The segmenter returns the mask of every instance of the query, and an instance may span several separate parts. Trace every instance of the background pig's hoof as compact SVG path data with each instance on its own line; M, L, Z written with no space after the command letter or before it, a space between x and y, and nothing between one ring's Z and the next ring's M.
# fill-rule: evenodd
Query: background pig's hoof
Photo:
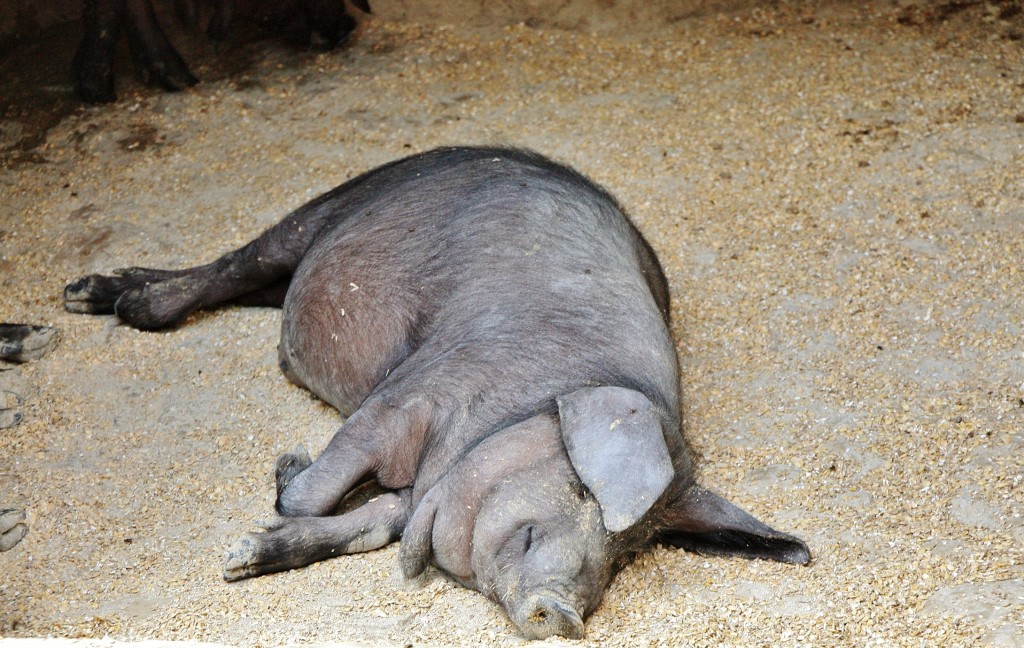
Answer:
M259 537L255 534L249 533L236 540L226 552L225 557L223 577L225 581L234 581L258 575L261 573L256 567L259 543Z
M21 405L23 401L20 396L10 391L0 390L0 430L14 427L20 423L22 419L22 415L16 408Z
M101 103L112 102L116 100L113 71L111 65L101 47L94 44L83 42L76 52L73 62L72 69L73 82L76 92L84 101L92 103Z
M57 339L57 330L51 327L20 324L0 324L0 359L20 363L38 359L45 355L55 346Z
M170 91L178 91L186 89L197 84L200 80L193 75L182 58L169 44L165 42L153 47L140 43L138 47L131 47L136 70L139 75L148 83L158 84Z
M28 532L28 528L24 521L26 517L25 511L20 509L0 509L0 552L9 550L19 543L25 536Z
M292 479L307 468L312 462L310 455L306 449L300 446L294 452L282 454L277 458L275 466L275 477L278 495L282 492Z

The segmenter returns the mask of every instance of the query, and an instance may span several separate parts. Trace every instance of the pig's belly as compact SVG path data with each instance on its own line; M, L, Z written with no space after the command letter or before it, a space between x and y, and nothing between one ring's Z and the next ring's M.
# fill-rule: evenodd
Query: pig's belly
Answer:
M409 310L394 287L355 268L344 270L329 262L303 264L296 273L284 304L281 343L278 350L281 367L290 380L308 389L348 417L380 382L387 378L407 354L411 317L407 316Z

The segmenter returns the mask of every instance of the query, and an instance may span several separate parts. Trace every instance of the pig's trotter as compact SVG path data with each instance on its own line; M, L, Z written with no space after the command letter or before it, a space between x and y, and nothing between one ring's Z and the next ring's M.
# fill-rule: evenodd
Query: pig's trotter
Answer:
M188 276L168 281L148 284L140 288L135 288L122 294L115 303L114 310L119 319L132 326L141 330L154 330L171 327L179 323L200 307L199 296L189 283Z
M144 330L152 330L169 327L179 323L201 305L201 289L195 286L190 276L190 271L172 271L141 268L129 268L116 271L114 276L90 275L81 278L67 285L64 290L65 310L75 313L96 314L114 314L131 326Z
M19 543L25 536L28 531L28 527L24 522L26 518L26 514L24 510L16 509L0 509L0 552L9 550Z
M380 548L398 539L401 535L409 514L411 493L406 489L399 492L389 492L374 498L362 506L346 514L329 517L299 517L282 519L279 524L262 533L247 533L237 540L225 554L224 580L231 581L297 568L340 555L364 552Z
M15 427L22 421L22 416L20 412L17 408L23 403L23 399L19 395L9 391L4 390L0 390L0 430ZM3 511L0 511L1 516Z
M275 464L275 479L278 496L284 490L294 477L311 465L312 460L307 450L303 447L299 447L293 453L286 453L278 457Z
M233 581L255 576L261 573L254 565L259 565L260 534L247 533L232 544L225 554L223 578L227 581Z
M141 288L148 284L164 281L186 274L186 271L175 271L133 267L115 270L113 276L108 276L95 274L82 277L67 285L64 290L65 310L72 313L95 314L113 314L115 304L122 295L130 290Z
M0 324L0 360L18 363L39 359L48 353L55 345L57 341L57 329L45 326L21 324Z
M113 314L115 301L125 290L125 281L119 277L111 277L100 275L90 275L81 278L67 285L64 290L64 307L66 311L74 313L93 314Z
M275 462L275 474L276 494L275 509L281 516L297 516L303 513L293 511L283 502L282 495L292 481L296 477L312 464L312 460L307 450L301 446L293 452L281 454Z

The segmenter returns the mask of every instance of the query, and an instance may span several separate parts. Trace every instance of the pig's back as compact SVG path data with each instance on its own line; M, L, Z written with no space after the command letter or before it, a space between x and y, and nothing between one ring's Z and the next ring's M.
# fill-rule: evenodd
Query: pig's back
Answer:
M403 160L368 174L350 195L337 195L337 223L311 248L296 272L285 305L282 352L292 376L344 412L350 412L418 348L417 362L437 363L430 355L459 357L458 366L447 369L449 376L480 371L479 365L499 365L528 391L553 389L596 372L611 375L634 372L631 365L638 357L652 361L670 345L662 318L665 309L651 293L643 264L658 264L611 196L579 174L527 152L498 149L447 149ZM660 380L675 372L673 349L671 367L652 368ZM452 389L463 390L468 377Z

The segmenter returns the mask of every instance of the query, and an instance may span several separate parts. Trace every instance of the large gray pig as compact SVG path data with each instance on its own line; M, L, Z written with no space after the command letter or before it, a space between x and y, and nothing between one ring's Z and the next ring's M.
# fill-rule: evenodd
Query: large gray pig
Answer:
M532 152L497 148L446 148L408 157L370 171L311 201L245 246L207 265L177 272L136 268L82 278L65 288L66 309L76 313L111 313L140 330L175 326L196 310L228 303L283 306L280 365L287 377L337 408L347 419L315 462L304 451L282 455L276 465L278 524L264 532L244 535L227 552L224 577L233 580L299 567L337 555L373 550L401 538L400 560L404 576L414 578L431 564L503 605L523 636L581 638L584 618L596 608L610 579L635 554L656 541L694 551L806 564L811 555L801 540L773 529L695 482L692 454L680 430L678 363L668 327L670 307L666 279L652 250L610 195L585 177ZM351 492L373 479L386 492L347 511L338 507Z

